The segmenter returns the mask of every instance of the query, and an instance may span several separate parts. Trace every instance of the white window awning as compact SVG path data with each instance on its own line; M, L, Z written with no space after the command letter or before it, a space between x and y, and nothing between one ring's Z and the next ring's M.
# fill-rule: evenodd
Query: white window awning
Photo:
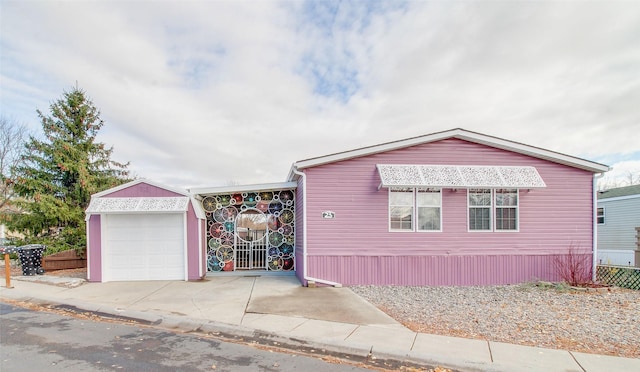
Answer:
M187 211L189 201L189 197L132 197L118 198L102 197L100 198L92 198L86 212L87 215L92 214L117 213L163 212L183 212Z
M547 187L535 167L527 166L483 166L461 165L396 165L376 164L381 180L380 187L424 187L453 188L515 188L526 189Z

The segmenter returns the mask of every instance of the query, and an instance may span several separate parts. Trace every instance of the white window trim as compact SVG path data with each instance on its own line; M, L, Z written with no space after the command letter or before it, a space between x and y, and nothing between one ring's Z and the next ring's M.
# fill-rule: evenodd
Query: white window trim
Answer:
M443 196L442 189L438 188L440 195L440 203L439 207L440 211L440 222L439 220L440 230L422 230L418 229L418 213L417 196L418 190L424 188L400 187L395 188L391 187L388 190L388 206L387 208L388 232L397 233L437 233L443 231ZM413 199L412 214L412 229L391 229L391 192L395 189L413 189L412 195ZM437 207L435 206L424 206L427 207Z
M467 231L473 233L516 233L520 231L520 217L519 213L520 209L520 196L519 189L515 189L516 191L517 202L516 206L506 206L504 207L496 205L496 189L480 188L474 188L474 190L491 190L491 206L471 206L469 199L469 193L471 189L467 189L467 193L466 197L467 201L467 208L466 213L467 217ZM470 229L470 225L469 210L472 208L488 208L490 209L490 229L482 230L474 230ZM516 211L516 229L511 230L507 229L496 229L496 208L513 208L515 207Z
M411 189L413 188L403 188L397 187L399 188L388 188L388 205L387 210L388 216L387 221L388 219L388 231L396 233L409 233L415 231L415 217L416 213L415 208L415 189L413 189L412 195L413 204L412 219L411 223L412 229L396 229L392 228L391 213L391 195L392 191L398 191L398 189ZM402 207L402 205L394 205L398 207Z
M494 232L503 233L514 233L519 232L520 224L520 218L519 214L520 206L520 196L519 189L515 189L516 193L516 206L498 206L495 199L495 195L493 200L494 206L493 210L494 212L494 220L493 218L494 225ZM516 217L516 229L497 229L495 226L497 226L496 221L496 214L495 212L497 208L515 209ZM496 194L495 190L493 190L493 194ZM513 190L511 189L505 189L508 190Z
M488 233L493 232L494 216L493 203L494 205L494 194L493 189L481 188L475 188L472 190L490 190L491 194L491 205L487 206L471 206L470 201L469 194L471 189L467 189L466 197L467 203L466 215L467 223L467 231L475 233ZM477 209L484 208L484 209L489 208L490 214L489 218L490 222L490 229L470 229L470 219L469 212L471 208Z
M606 225L606 208L603 206L599 207L596 207L596 221L597 225ZM599 218L598 209L602 209L602 216L603 222L601 223L599 222Z
M417 196L420 190L425 188L416 188L414 191L414 201L415 227L415 231L419 233L435 233L443 231L443 206L442 208L443 200L443 194L441 188L436 188L439 192L440 197L440 201L439 205L435 205L423 206L421 207L432 208L439 208L440 211L439 216L439 229L435 230L430 230L424 229L426 230L419 229L418 212L419 207L417 203ZM428 189L437 190L434 188L430 188Z

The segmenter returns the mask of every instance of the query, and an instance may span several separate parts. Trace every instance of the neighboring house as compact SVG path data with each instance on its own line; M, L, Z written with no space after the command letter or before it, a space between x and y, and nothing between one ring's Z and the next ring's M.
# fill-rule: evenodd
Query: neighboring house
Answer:
M175 189L146 180L136 180L93 195L86 211L87 229L87 240L88 280L104 282L109 281L158 280L193 280L202 278L205 273L203 254L204 241L203 237L205 217L200 205L186 191Z
M597 199L598 262L604 264L634 266L634 251L640 249L637 245L637 232L636 228L640 228L640 184L631 186L621 187L598 192ZM635 266L640 266L640 262L635 261Z
M296 275L302 284L347 285L483 285L516 283L539 279L559 280L553 261L567 256L570 249L578 257L594 262L595 208L595 174L607 171L607 166L582 159L462 129L446 131L295 162L285 183L192 189L187 192L140 181L95 195L87 212L89 223L89 264L91 280L173 279L197 279L205 275ZM181 197L184 203L165 207L156 197ZM169 240L170 230L178 237L170 248L161 242ZM174 261L180 263L162 271L162 266ZM137 270L146 270L146 275L130 274ZM167 226L160 229L150 229L146 220L153 226ZM176 217L160 221L164 214ZM113 197L127 200L112 201Z

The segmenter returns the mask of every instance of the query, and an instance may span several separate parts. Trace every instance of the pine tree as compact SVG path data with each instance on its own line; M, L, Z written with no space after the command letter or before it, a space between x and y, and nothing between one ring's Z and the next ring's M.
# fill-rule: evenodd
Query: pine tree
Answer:
M112 148L108 148L102 143L96 142L96 136L104 123L100 117L100 112L86 96L84 91L74 87L70 92L64 92L63 97L50 105L50 116L36 110L41 121L44 136L41 140L31 135L25 146L27 150L23 158L23 164L15 168L14 190L23 200L19 205L23 213L15 216L8 225L10 229L23 233L27 243L37 242L47 244L52 252L73 248L81 252L86 247L85 210L88 206L92 194L128 181L128 165L111 160Z

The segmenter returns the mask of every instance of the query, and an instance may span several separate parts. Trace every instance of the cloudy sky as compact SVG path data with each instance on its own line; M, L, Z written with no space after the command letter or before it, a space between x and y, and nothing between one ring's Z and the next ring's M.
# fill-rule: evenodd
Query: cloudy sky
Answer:
M588 1L239 1L3 1L0 5L0 114L30 127L35 132L42 130L35 109L48 113L49 105L77 84L100 110L105 123L98 140L114 147L113 160L130 161L134 175L181 187L283 182L293 161L459 127L560 152L611 165L617 174L640 173L640 2Z

